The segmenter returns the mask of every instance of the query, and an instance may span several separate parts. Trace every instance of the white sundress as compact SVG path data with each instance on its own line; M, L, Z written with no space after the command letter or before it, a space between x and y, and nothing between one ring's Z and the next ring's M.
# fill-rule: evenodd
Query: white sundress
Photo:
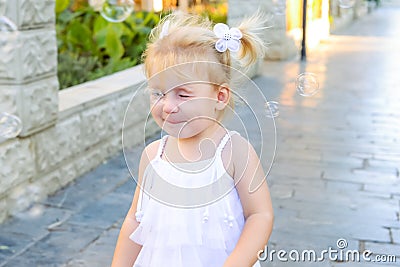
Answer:
M241 234L244 224L244 218L242 206L232 178L226 171L222 161L221 154L231 135L237 132L230 132L225 135L218 146L214 157L208 160L190 163L171 163L161 158L168 136L164 136L161 140L157 155L149 164L144 172L142 187L140 191L136 215L136 220L141 223L130 236L131 240L143 246L133 266L138 267L221 267L234 248ZM259 261L253 267L260 267Z

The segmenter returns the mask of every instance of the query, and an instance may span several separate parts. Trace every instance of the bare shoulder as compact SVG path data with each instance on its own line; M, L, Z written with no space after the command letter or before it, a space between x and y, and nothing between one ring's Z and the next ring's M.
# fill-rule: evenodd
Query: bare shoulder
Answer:
M257 154L255 150L249 141L245 138L237 134L236 134L231 137L232 147L232 161L234 169L234 178L241 178L244 173L248 167L254 168L254 166L259 164L259 159Z
M154 141L147 145L143 151L142 153L141 160L141 164L142 164L146 165L142 167L146 167L149 162L154 159L157 155L158 148L160 144L161 140L160 139L155 141Z
M231 137L232 145L235 150L237 150L243 148L243 146L249 146L250 144L247 139L246 139L242 136L238 134L233 134Z
M251 144L245 138L238 134L233 134L227 143L222 153L223 162L225 167L229 174L233 177L239 173L243 173L243 166L244 168L252 157L256 156L255 152Z
M238 134L234 134L231 139L232 145L232 155L234 160L238 160L240 161L245 160L251 155L248 153L255 153L253 146L250 143L247 139Z
M160 143L160 140L157 140L147 145L142 152L139 164L139 181L141 181L145 171L149 164L157 155L158 147Z

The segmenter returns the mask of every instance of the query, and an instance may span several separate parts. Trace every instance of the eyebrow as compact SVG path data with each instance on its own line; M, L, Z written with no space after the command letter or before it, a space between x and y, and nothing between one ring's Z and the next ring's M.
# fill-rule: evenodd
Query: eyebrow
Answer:
M173 89L174 90L182 90L186 92L191 93L194 91L186 86L185 87L179 86L178 86Z
M173 90L175 91L176 90L185 91L187 93L194 93L194 89L191 88L190 84L183 84L175 86L176 87L166 89L162 86L157 86L160 84L156 84L156 86L148 86L148 88L152 90L156 90L160 91L164 93L169 92Z
M174 87L167 90L163 89L157 89L163 92L164 93L166 93L172 91L184 91L186 93L192 93L194 92L193 89L191 89L185 85L181 85Z

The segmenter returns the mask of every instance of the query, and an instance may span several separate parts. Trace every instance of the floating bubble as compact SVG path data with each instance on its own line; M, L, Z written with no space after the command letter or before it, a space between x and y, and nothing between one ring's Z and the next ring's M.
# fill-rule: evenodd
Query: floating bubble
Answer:
M351 8L355 5L356 0L339 0L339 6L342 8L346 8L344 9Z
M134 2L131 0L105 0L100 11L100 13L107 21L114 22L121 22L128 18L133 11L134 9Z
M21 120L17 116L9 114L5 112L1 112L3 113L0 113L0 138L4 138L9 139L18 136L22 129L22 124Z
M8 18L4 16L0 16L0 32L12 32L17 31L17 27L14 22L13 22Z
M312 96L318 92L319 88L319 84L316 75L312 73L306 73L308 72L304 73L301 73L296 79L296 89L300 95L305 96Z
M278 116L279 114L279 103L275 101L268 101L265 103L266 111L266 116L269 118L274 118Z

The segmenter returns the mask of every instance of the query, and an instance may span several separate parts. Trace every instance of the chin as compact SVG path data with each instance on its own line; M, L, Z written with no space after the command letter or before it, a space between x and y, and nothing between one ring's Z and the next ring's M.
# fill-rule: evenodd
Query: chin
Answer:
M172 127L164 126L163 129L167 134L174 137L178 139L184 139L193 137L200 133L202 131L197 131L193 129L191 129L187 127Z
M181 123L173 124L163 121L157 121L157 123L163 131L167 133L169 135L179 139L183 139L190 138L194 137L210 127L211 126L207 123L200 124L198 123Z
M163 130L169 135L174 137L178 139L184 139L192 137L196 135L196 134L191 133L185 130L181 131L177 130L173 130L167 129L164 128Z

